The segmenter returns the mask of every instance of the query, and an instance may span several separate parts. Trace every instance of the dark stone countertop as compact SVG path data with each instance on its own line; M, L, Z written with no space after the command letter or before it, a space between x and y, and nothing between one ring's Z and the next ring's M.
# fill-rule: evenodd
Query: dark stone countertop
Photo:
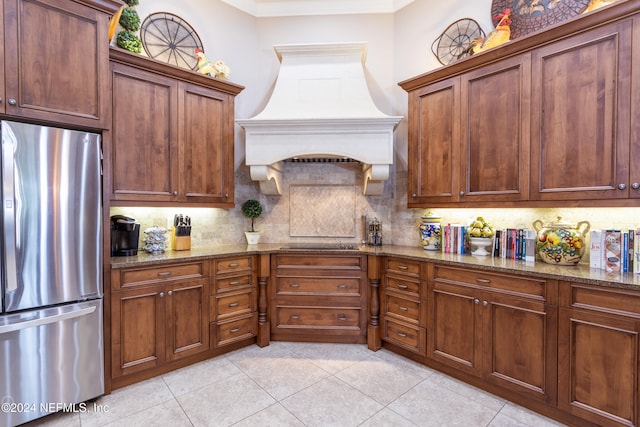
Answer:
M367 246L360 246L355 249L316 250L292 249L283 249L284 243L273 244L243 245L224 245L193 248L187 251L167 251L161 254L149 254L139 251L139 255L128 257L111 257L111 269L160 265L169 263L195 261L214 257L248 255L266 253L303 253L342 254L355 253L382 256L394 256L421 261L429 261L459 267L473 267L480 270L549 279L563 280L640 291L640 274L624 273L608 273L603 270L592 269L584 261L575 266L561 266L547 264L537 258L535 263L492 257L480 257L469 255L446 254L436 251L427 251L420 247L388 245L375 247Z

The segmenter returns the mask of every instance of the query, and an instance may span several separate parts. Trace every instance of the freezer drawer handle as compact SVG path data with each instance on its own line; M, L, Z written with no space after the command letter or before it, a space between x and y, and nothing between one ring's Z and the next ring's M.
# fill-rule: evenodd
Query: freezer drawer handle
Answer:
M78 310L43 318L34 319L7 325L0 326L0 334L2 334L33 327L41 326L87 315L93 313L96 309L95 305Z

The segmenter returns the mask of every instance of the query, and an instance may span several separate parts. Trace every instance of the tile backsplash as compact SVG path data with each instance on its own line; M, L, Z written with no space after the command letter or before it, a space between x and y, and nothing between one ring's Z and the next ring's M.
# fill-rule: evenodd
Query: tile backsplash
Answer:
M162 208L118 207L111 208L111 214L121 214L133 217L141 224L141 230L154 225L166 226L177 212L192 217L192 246L198 247L222 244L245 243L244 231L250 229L250 220L242 215L240 205L250 197L260 200L264 207L263 215L255 220L256 229L262 232L261 243L280 243L311 240L332 242L359 243L364 239L365 217L369 219L378 218L382 223L383 244L420 246L418 226L423 215L429 210L441 216L443 224L452 223L468 224L477 216L482 216L497 228L533 228L532 223L539 218L544 223L555 222L559 216L566 222L575 223L585 220L589 221L592 229L618 228L623 230L640 228L640 208L456 208L406 209L406 172L401 171L391 175L382 196L363 196L362 191L362 172L359 163L333 163L311 164L285 163L283 194L279 196L265 196L259 192L258 185L249 179L247 167L240 167L236 174L235 209L197 208ZM327 224L335 224L341 231L338 236ZM307 235L300 230L306 227L312 227L314 232ZM309 203L303 203L308 195Z

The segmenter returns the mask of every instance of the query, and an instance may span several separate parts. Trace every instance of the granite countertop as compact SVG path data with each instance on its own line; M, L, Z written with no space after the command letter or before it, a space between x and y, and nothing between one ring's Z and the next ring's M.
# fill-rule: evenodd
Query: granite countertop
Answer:
M544 278L579 282L589 284L635 290L640 290L640 274L620 273L608 273L603 270L589 268L584 262L574 266L560 266L547 264L538 259L533 263L493 257L480 257L469 255L447 254L436 251L427 251L420 247L408 246L385 245L376 247L368 246L360 246L355 249L316 250L284 249L285 243L249 245L243 244L192 248L187 251L167 251L162 254L151 255L139 250L139 255L128 257L111 257L111 269L159 265L169 263L195 261L213 257L270 253L308 253L341 254L356 253L383 256L396 256L421 261L431 261L453 266L471 266L480 270Z

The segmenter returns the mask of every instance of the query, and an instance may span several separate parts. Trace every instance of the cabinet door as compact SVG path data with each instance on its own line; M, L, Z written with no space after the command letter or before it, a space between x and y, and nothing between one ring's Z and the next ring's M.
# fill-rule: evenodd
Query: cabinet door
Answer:
M524 54L480 69L463 75L461 81L461 150L460 189L461 201L515 201L528 199L529 169L530 107L530 54Z
M232 96L195 85L181 84L180 126L180 185L181 191L180 200L188 202L209 203L232 206L234 201L233 194L234 161L233 148L234 144L233 125L234 100Z
M459 197L459 154L460 142L459 125L460 121L459 78L453 78L409 93L408 174L408 207L423 207L430 203L458 201Z
M177 170L171 167L171 160L178 157L176 141L177 87L174 80L128 66L113 62L112 67L113 112L112 141L112 200L135 201L162 201L167 202L173 199L173 192L178 192Z
M630 180L631 186L630 193L630 197L636 198L640 197L640 67L632 67L631 112L631 130L630 141L631 145L630 160ZM633 43L632 41L633 50L631 56L633 63L639 63L640 59L640 17L633 19Z
M3 65L0 69L0 113L5 113L6 109L5 81L5 68ZM4 29L4 6L0 10L0 35L1 33L6 40ZM6 62L4 42L0 43L0 44L0 59L4 65Z
M114 293L112 297L111 334L112 376L117 377L148 369L157 367L162 365L165 359L165 296L162 285L143 289L135 289Z
M480 376L482 367L482 326L479 299L476 295L477 290L469 287L439 283L435 283L429 303L430 314L429 319L431 329L427 335L427 356L437 361L456 368L461 371Z
M625 317L600 315L587 311L561 308L559 316L559 340L558 349L559 359L558 404L561 409L599 425L606 426L625 426L638 425L640 404L638 393L640 386L639 366L640 328L638 322Z
M207 280L199 280L190 282L171 285L168 289L166 298L167 320L167 359L177 359L205 351L209 349L209 294Z
M542 302L512 297L494 293L486 293L482 299L484 331L483 341L483 368L485 379L507 389L526 394L528 397L555 404L556 388L556 307L547 307Z
M108 55L107 14L70 0L9 0L3 2L5 19L4 26L5 59L4 65L7 103L5 110L7 114L37 119L98 128L107 128L108 92Z
M631 21L623 21L599 28L535 50L532 55L532 113L531 200L562 200L627 198L629 194L629 129L631 57Z

